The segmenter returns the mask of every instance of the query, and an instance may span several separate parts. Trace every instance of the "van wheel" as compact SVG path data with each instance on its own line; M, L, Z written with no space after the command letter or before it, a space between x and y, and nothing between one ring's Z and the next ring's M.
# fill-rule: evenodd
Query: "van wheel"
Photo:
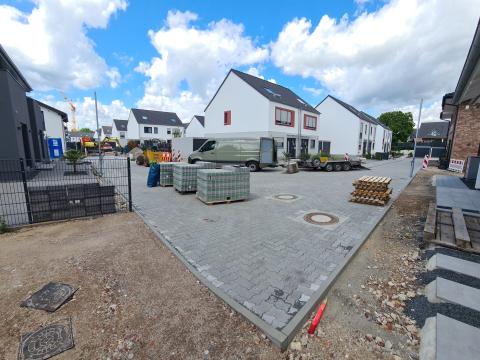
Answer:
M255 161L250 161L246 163L246 165L250 170L250 172L255 172L259 170L260 169L259 164Z
M325 170L328 172L334 171L333 170L333 166L332 164L328 164L325 166Z
M197 160L195 159L188 159L189 164L195 164Z
M342 164L338 164L338 163L334 165L334 170L337 171L341 171L342 169Z
M349 163L344 163L343 166L343 170L346 171L350 171L351 169L351 164Z

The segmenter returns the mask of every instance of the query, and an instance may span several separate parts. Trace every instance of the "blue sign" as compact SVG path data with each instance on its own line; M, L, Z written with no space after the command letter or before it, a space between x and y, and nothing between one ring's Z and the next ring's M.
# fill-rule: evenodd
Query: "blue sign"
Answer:
M63 155L62 139L60 138L48 138L48 147L49 151L50 159L54 159L62 157Z

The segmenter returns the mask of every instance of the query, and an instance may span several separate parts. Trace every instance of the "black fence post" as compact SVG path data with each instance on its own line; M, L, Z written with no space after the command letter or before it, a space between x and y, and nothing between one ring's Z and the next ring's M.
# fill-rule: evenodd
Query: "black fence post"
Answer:
M23 185L25 198L26 202L26 206L27 210L28 220L30 224L33 223L31 209L29 196L27 182L25 168L24 159L20 157L20 167Z
M130 159L131 158L127 157L127 164L128 182L128 201L129 211L131 212L133 211L132 202L132 198L131 179L131 168Z

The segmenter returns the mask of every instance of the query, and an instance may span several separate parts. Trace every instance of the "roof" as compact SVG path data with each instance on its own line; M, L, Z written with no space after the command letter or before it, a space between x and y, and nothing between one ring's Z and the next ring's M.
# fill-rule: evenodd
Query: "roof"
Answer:
M128 120L126 120L114 119L113 122L117 131L127 131L128 124Z
M318 107L325 99L329 97L333 100L358 117L363 120L380 126L388 130L392 130L390 128L381 122L376 118L364 112L357 109L353 106L331 95L327 95L327 97L320 102L316 107Z
M37 100L35 100L40 106L56 113L62 118L63 122L68 122L68 117L66 113L55 108L49 105L44 103Z
M203 116L198 115L194 115L194 116L202 126L203 128L205 125L205 117Z
M0 68L8 71L22 86L27 93L33 90L29 84L20 71L9 56L0 43Z
M268 100L317 114L321 114L318 111L299 96L289 89L280 85L265 80L243 72L233 69L231 69L220 86L217 91L208 104L205 109L207 109L230 74L233 73L239 77L263 96L267 98Z
M437 122L425 122L421 123L419 130L418 128L418 133L417 138L434 138L436 139L447 138L448 134L449 122L447 121L441 121Z
M94 131L90 132L82 131L70 131L69 135L71 136L69 137L76 137L91 136L95 133Z
M480 20L479 20L470 48L454 93L453 100L453 104L458 104L467 100L479 101L480 97Z
M182 122L179 118L176 113L172 112L167 112L151 110L139 109L132 108L131 110L133 113L136 119L139 124L155 125L166 126L183 126Z
M102 130L103 134L107 135L111 135L112 133L112 126L102 126Z

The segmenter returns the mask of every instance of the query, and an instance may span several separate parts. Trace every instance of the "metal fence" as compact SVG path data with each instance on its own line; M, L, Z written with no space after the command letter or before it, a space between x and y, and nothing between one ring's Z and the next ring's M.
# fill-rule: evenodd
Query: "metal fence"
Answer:
M30 166L22 159L0 160L0 220L12 227L35 223L107 214L122 211L132 211L131 177L130 170L130 158L109 158L89 157L79 161L75 165L63 159L46 164L37 162L29 161Z

